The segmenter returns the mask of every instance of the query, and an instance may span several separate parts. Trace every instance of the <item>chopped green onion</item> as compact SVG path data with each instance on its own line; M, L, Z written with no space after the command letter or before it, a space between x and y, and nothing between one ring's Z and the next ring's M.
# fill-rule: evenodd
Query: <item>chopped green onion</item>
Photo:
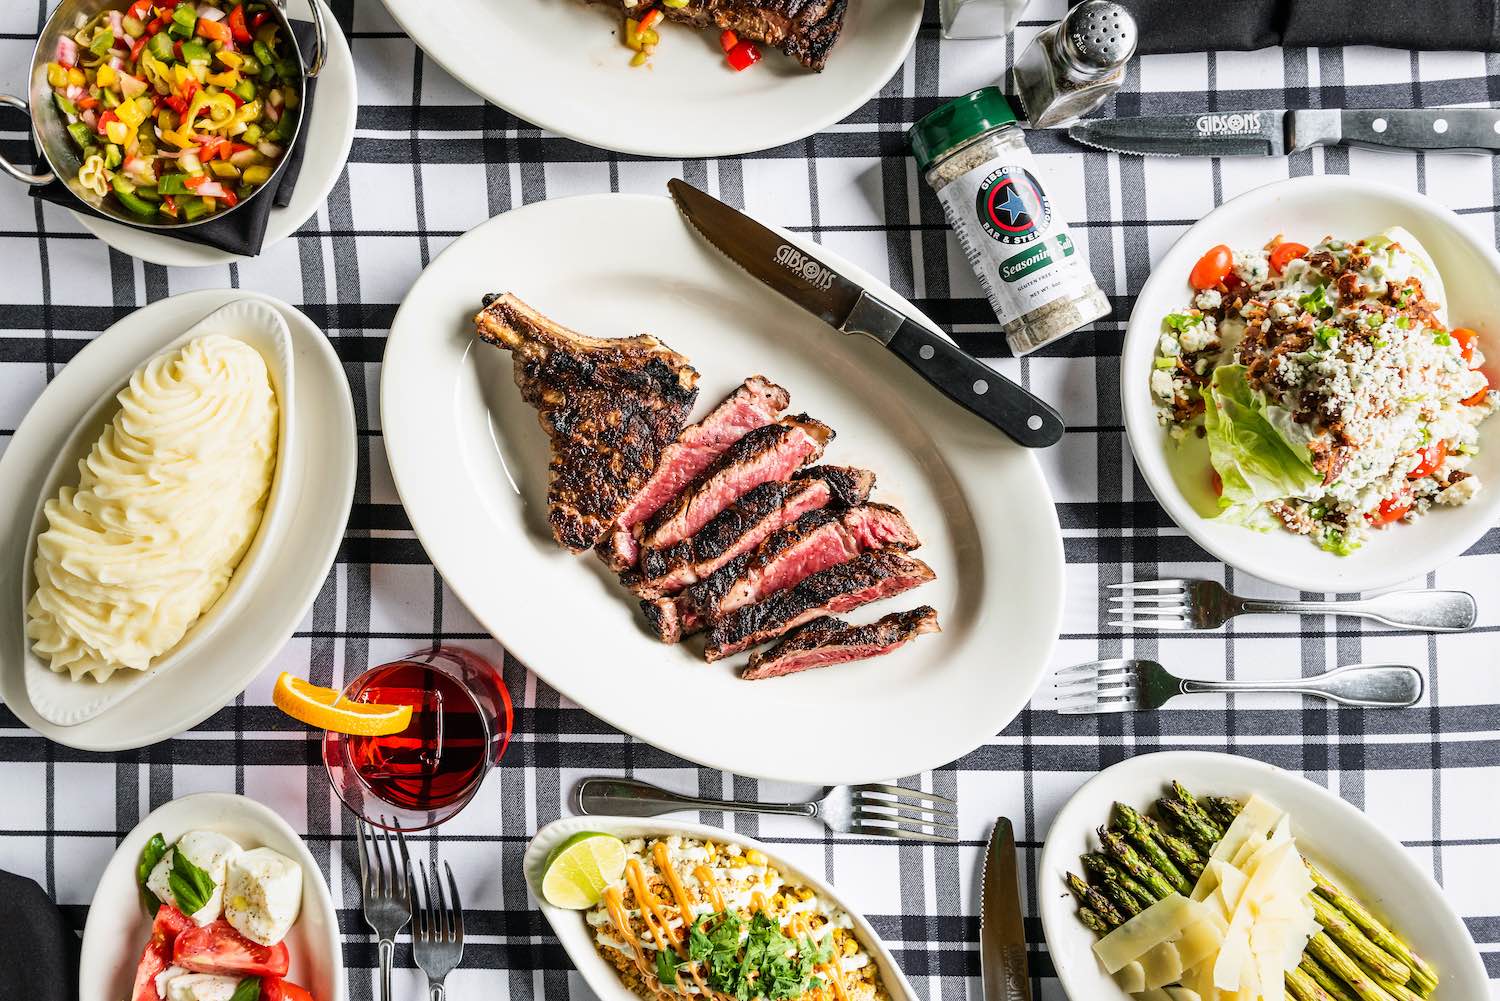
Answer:
M1434 342L1441 346L1449 346L1453 343L1450 335L1445 331L1439 331L1434 334Z

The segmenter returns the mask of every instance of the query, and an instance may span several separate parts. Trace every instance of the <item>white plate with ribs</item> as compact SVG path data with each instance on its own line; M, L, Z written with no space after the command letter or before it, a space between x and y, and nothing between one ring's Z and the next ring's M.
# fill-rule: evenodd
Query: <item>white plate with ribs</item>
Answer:
M871 340L838 336L740 271L699 240L665 197L606 195L548 201L496 217L455 241L418 278L391 326L380 393L382 426L393 478L416 533L449 586L484 626L553 688L621 730L703 765L772 779L829 784L909 775L951 762L989 740L1025 706L1047 667L1062 608L1062 545L1055 509L1035 457L941 395ZM549 505L550 440L528 398L550 405L550 429L572 435L556 491L570 503ZM523 399L508 350L477 338L475 316L491 293L506 293L485 311L484 336L519 345L517 355L535 360ZM921 321L913 306L824 247L819 256ZM640 558L621 575L588 547L594 538L618 539ZM611 518L634 499L654 511L623 533ZM617 436L602 465L586 446L600 427ZM684 422L693 425L663 451L661 440ZM632 450L642 441L657 446L644 461ZM850 624L842 630L819 616L827 611ZM656 491L669 470L681 481Z

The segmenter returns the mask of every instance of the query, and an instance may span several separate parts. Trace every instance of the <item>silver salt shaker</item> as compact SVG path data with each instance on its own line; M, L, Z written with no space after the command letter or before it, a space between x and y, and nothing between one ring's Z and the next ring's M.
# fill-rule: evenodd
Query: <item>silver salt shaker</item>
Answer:
M1030 0L941 0L939 5L943 36L949 39L966 39L1002 37L1015 28Z
M1012 70L1014 88L1032 128L1054 127L1071 122L1097 107L1122 85L1125 65L1136 50L1137 26L1129 11L1111 0L1086 0L1071 9L1058 23L1040 32L1016 60Z

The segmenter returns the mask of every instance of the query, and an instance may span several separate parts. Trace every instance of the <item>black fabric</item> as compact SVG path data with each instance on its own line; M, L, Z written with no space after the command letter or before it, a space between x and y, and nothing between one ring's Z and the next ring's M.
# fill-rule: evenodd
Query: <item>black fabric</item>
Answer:
M67 924L61 912L37 883L30 879L0 870L0 944L0 1001L77 1001L80 938Z
M1142 54L1255 49L1278 45L1307 46L1380 45L1403 49L1435 50L1500 51L1500 3L1491 0L1397 0L1117 0L1135 16L1139 29L1138 51Z
M285 165L265 186L270 189L259 192L239 210L190 228L180 229L151 229L153 233L188 242L211 246L231 253L249 256L258 254L262 246L271 211L289 204L310 138L307 133L316 87L316 79L307 79L304 87L303 130L288 153ZM88 214L124 225L131 225L119 218L98 211L79 200L60 179L49 184L31 188L31 196L49 201L74 211ZM311 22L293 21L291 27L304 56L314 51L315 31ZM38 156L33 158L34 163L41 162Z

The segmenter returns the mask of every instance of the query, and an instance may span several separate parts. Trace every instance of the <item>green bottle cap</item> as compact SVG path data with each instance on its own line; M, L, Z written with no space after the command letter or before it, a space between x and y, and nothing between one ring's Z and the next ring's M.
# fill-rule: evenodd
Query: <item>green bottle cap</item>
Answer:
M921 169L925 172L931 164L951 149L990 129L1014 123L1019 119L999 87L989 86L951 100L917 121L907 133L908 142Z

